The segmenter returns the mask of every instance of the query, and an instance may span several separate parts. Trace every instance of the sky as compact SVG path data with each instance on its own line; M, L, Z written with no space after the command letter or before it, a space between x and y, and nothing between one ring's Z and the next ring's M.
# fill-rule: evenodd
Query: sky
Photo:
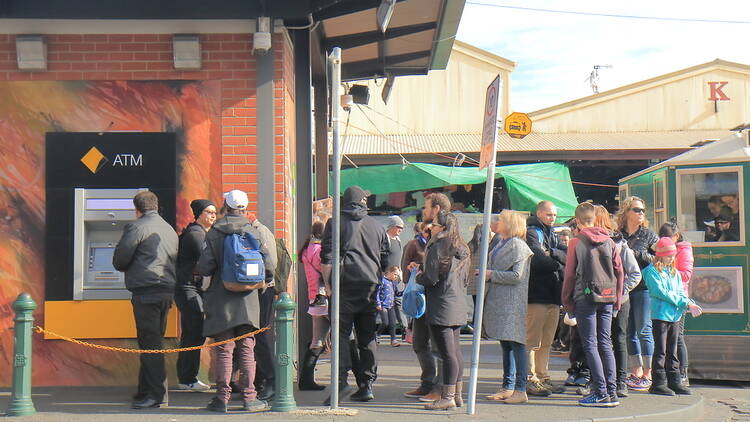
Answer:
M511 76L511 111L530 112L593 94L588 78L595 65L613 65L599 71L599 91L603 91L711 61L717 58L750 65L750 0L630 0L626 1L556 0L467 0L457 35L458 39L518 63ZM483 6L474 3L592 13L747 22L743 23L710 23L618 18L532 11Z

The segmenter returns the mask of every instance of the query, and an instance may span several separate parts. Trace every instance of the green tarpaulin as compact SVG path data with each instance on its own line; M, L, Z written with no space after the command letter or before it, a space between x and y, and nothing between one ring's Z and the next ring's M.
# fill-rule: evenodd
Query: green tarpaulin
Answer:
M341 191L352 185L358 185L374 194L422 190L451 185L460 185L485 183L487 171L473 167L455 167L421 163L410 163L406 165L389 165L364 167L342 170L341 175ZM551 200L557 205L559 217L571 217L577 204L567 166L559 163L535 163L503 166L497 167L495 171L496 178L504 178L509 191L511 206L516 210L533 212L537 203L542 200Z

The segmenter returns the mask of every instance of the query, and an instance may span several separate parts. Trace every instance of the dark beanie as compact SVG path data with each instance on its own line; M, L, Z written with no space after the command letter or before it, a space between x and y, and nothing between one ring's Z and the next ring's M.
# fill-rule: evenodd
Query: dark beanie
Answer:
M216 206L212 201L205 199L196 199L191 202L190 206L193 212L195 220L197 219L208 206Z

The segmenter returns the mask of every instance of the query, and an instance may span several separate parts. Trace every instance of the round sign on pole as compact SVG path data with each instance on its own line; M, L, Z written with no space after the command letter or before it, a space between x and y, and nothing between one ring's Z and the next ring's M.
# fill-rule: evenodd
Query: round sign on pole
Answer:
M504 129L511 137L519 139L523 138L531 132L532 122L526 113L513 112L505 119Z

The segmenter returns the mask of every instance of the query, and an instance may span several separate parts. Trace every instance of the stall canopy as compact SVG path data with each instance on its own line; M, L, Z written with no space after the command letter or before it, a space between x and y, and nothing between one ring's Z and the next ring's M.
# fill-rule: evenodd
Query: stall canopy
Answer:
M342 170L341 175L341 190L356 184L374 194L422 190L452 185L463 185L483 183L486 181L486 172L475 167L456 167L422 163L408 163L404 165L371 166ZM509 192L511 206L516 210L533 211L538 201L551 200L557 205L559 216L564 217L572 217L577 204L568 169L565 165L558 163L535 163L503 166L497 167L495 171L496 178L504 178Z

